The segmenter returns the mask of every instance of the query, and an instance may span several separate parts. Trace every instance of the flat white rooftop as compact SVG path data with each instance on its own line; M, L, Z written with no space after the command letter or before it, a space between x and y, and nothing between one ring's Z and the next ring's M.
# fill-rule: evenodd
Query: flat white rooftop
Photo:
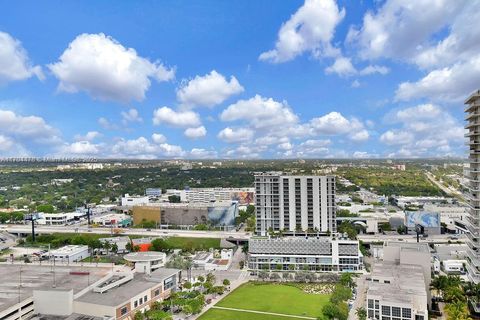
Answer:
M126 255L123 258L128 261L133 262L141 262L152 261L163 260L166 258L166 254L162 252L148 251L144 252L133 252Z
M86 250L88 250L88 246L84 245L68 245L51 251L51 254L54 255L69 255L85 251Z

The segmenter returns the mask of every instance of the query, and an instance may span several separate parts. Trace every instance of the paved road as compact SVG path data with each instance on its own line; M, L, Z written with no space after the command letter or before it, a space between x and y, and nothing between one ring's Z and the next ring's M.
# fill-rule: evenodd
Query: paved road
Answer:
M416 236L412 235L378 235L380 234L375 235L361 234L363 235L358 235L358 239L366 243L376 242L381 241L399 241L410 242L416 242ZM420 237L420 242L427 243L446 243L449 241L464 241L465 237L460 234L458 240L452 240L451 235L445 234L443 235L430 235L429 237L425 238Z
M457 196L464 200L465 202L465 199L462 193L454 188L448 187L439 182L434 176L434 175L429 172L427 172L425 173L428 179L434 184L447 194Z
M12 246L16 243L16 237L11 234L10 234L7 232L0 232L0 239L5 242L1 242L0 245L0 251L6 249L10 248Z
M349 313L349 315L348 320L358 320L358 318L356 314L356 310L361 307L365 307L366 295L367 290L366 277L367 276L363 275L356 279L357 288L356 286L357 294L357 296L351 309Z
M231 231L202 231L180 230L173 230L163 229L159 230L155 229L150 230L137 228L121 228L121 233L126 234L148 236L173 236L209 238L231 238L242 240L246 240L250 238L250 233ZM112 228L97 227L88 229L87 227L69 226L41 226L39 225L35 227L36 233L85 233L90 232L98 234L112 234ZM0 227L0 231L2 229L11 233L24 233L28 234L31 233L31 227L26 225L5 225Z

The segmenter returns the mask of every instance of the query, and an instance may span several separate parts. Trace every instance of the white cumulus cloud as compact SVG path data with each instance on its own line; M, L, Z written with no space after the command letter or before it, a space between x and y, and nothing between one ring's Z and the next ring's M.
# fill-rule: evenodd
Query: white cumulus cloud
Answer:
M59 81L58 90L71 93L83 91L95 99L120 101L125 103L132 100L140 101L144 99L146 91L150 88L152 78L158 81L167 81L174 78L174 69L170 69L158 62L152 62L138 55L135 49L125 47L114 39L101 33L99 34L81 34L74 39L60 57L58 62L49 65L48 67Z
M265 98L257 94L255 97L247 100L241 100L229 106L221 113L220 117L222 121L228 121L245 120L249 121L252 126L256 128L265 128L277 126L286 126L298 122L298 117L293 112L286 102L280 102L276 101L271 98Z
M166 142L167 139L166 138L163 134L155 133L152 134L152 139L154 143L159 144Z
M222 140L223 141L230 143L243 142L249 141L252 139L253 135L253 131L249 130L250 129L243 128L233 129L229 127L222 129L218 134L218 138Z
M127 111L121 111L122 121L125 125L129 123L130 122L142 122L143 120L141 116L139 114L138 110L134 108L132 108Z
M200 126L198 127L188 128L184 131L184 135L189 138L191 139L195 139L200 138L206 136L207 131L205 127L204 126Z
M203 76L197 76L193 79L189 81L184 81L180 88L177 91L177 98L181 105L188 107L203 106L208 107L212 107L221 103L233 95L243 92L244 89L235 77L231 76L229 81L221 74L214 70L213 69L210 73Z
M334 0L306 0L303 6L298 9L281 27L278 33L278 38L275 45L275 49L263 53L258 57L261 60L277 63L289 61L306 52L310 52L314 56L319 57L325 55L327 56L332 55L332 51L336 51L331 45L336 26L341 22L345 15L345 9L339 9Z
M77 141L91 141L101 136L101 134L97 131L90 131L83 135L78 134L73 138Z
M20 41L14 38L7 33L0 31L0 84L27 79L35 75L41 80L45 79L40 66L33 66L30 61L27 53Z
M176 111L168 107L162 107L155 110L154 109L153 122L156 125L165 124L176 127L195 127L201 124L200 118L198 114L192 111Z

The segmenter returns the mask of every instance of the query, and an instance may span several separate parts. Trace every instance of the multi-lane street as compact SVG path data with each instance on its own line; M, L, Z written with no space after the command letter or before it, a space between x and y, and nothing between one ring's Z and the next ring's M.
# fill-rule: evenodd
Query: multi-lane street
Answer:
M249 239L250 233L245 232L227 231L202 231L180 230L158 229L125 228L118 229L114 229L106 227L101 227L89 228L85 226L45 226L37 225L35 228L35 233L39 234L44 233L88 233L88 232L100 234L112 234L117 231L120 234L138 235L147 236L172 236L208 238L231 238L241 240ZM31 233L31 227L28 225L5 225L0 226L0 230L4 230L11 233L20 233L27 234Z

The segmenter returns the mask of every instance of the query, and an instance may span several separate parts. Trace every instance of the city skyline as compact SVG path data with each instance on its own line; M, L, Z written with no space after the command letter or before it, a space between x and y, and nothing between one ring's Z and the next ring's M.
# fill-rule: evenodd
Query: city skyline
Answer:
M0 2L0 157L14 157L175 158L363 158L465 157L463 101L477 88L480 80L480 29L474 27L480 3L476 1L398 1L394 0L363 2L309 0L280 2L273 7L269 1L241 2L160 2L126 3L108 2L58 3Z

